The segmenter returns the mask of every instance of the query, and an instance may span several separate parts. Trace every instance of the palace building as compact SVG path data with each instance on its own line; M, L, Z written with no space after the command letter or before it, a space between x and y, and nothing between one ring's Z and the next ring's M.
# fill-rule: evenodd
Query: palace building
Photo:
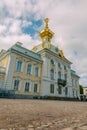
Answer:
M59 47L55 46L51 43L51 39L53 38L54 34L49 28L48 23L49 19L47 17L45 20L45 25L44 29L40 32L41 42L42 43L38 45L33 47L32 50L27 49L22 46L22 43L18 42L6 51L7 50L1 50L0 55L0 90L6 90L13 91L16 97L24 97L31 98L38 97L36 98L45 97L60 97L75 98L80 97L79 86L79 77L76 73L76 72L71 69L71 64L72 64L65 56L62 50L59 49Z

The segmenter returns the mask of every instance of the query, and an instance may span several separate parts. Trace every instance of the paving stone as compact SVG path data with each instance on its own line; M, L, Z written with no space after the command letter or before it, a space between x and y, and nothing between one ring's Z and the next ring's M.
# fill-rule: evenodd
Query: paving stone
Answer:
M81 129L79 130L87 130L87 126L83 126L79 128Z
M28 128L33 128L34 126L30 124L29 123Z
M74 130L70 127L62 129L63 130Z
M26 130L26 128L22 127L20 127L19 130Z
M33 128L28 128L28 130L36 130Z
M1 130L8 130L6 129L0 129Z

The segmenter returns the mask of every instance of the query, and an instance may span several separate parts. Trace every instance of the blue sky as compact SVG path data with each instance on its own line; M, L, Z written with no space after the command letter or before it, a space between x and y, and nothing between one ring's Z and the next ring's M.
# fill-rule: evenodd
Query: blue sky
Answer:
M73 63L72 68L75 69L80 76L80 84L82 84L87 87L87 57L86 59L87 53L87 42L86 44L87 38L87 0L47 0L49 1L41 0L0 0L0 45L1 43L0 49L7 49L10 47L18 41L22 42L24 46L30 49L35 45L40 44L41 40L39 36L39 33L44 26L44 18L48 17L50 20L49 25L51 30L55 33L52 43L53 44L57 46L64 51L65 56Z

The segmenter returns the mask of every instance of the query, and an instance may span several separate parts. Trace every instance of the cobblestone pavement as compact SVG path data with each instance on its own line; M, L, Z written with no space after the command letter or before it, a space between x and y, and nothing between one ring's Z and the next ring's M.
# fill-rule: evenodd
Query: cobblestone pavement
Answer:
M0 99L0 130L87 130L87 102L80 102L58 101L40 100L28 100L19 99L21 100L15 99Z

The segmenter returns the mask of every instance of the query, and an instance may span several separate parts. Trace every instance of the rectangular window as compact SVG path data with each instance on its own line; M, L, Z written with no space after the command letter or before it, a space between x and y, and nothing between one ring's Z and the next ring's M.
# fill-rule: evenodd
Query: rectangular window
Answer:
M64 70L66 70L66 66L64 64Z
M51 80L54 80L54 69L51 69L50 73L51 77Z
M58 79L61 79L61 72L58 72Z
M58 67L61 68L61 65L58 61Z
M38 77L39 75L39 67L35 67L35 76Z
M14 80L14 90L18 91L17 90L19 89L19 85L20 81L18 80Z
M59 94L62 94L62 87L60 85L58 89L59 90Z
M2 86L2 78L0 78L0 89Z
M31 64L28 64L27 67L27 74L30 75L31 75L31 71L32 67Z
M50 87L50 93L54 93L54 84L51 84Z
M69 88L65 87L65 95L69 94L68 93L68 89Z
M73 80L72 78L72 87L74 85Z
M29 92L30 90L29 91L30 84L31 83L27 82L25 84L25 92Z
M65 81L67 81L67 74L64 75Z
M35 83L34 86L34 92L37 93L38 88L38 84Z

